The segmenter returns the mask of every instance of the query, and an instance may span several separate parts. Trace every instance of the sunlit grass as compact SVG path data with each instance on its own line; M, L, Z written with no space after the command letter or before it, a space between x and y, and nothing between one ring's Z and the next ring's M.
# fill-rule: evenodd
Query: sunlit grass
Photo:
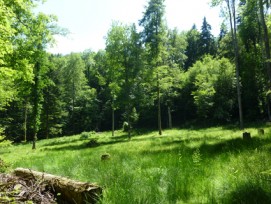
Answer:
M79 180L99 183L104 189L102 203L235 203L246 203L247 199L253 200L259 203L269 203L271 196L271 189L269 181L261 176L261 172L271 169L271 134L265 126L265 136L259 136L256 128L250 128L246 130L252 134L252 141L242 141L242 132L236 129L221 127L202 129L176 129L164 131L163 135L159 136L157 132L143 132L139 134L135 133L130 141L123 131L117 131L115 137L111 137L110 132L85 134L81 135L38 141L36 150L31 150L31 144L20 145L9 147L0 153L0 157L12 164L12 168L23 167L68 177ZM111 156L109 160L101 161L101 155L107 153ZM90 139L97 141L98 146L89 146ZM255 194L254 199L250 198L249 193Z

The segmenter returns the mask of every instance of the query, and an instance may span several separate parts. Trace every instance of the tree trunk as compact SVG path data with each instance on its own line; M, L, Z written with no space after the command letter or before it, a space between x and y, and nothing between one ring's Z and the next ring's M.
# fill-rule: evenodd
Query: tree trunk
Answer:
M157 72L157 90L158 106L158 123L159 135L162 135L162 131L161 118L161 106L160 91L160 86L159 79L159 75Z
M38 133L35 133L33 138L32 145L32 149L35 150L36 148L37 134Z
M231 0L232 1L232 5L231 5L230 4L230 0L227 0L226 0L228 8L230 19L231 33L233 41L234 50L235 56L236 77L237 83L237 91L238 105L239 113L240 129L244 129L243 114L242 107L241 88L240 83L239 64L239 51L237 39L236 23L235 4L235 0ZM232 6L232 8L230 7Z
M41 98L40 94L41 94L39 89L40 89L40 70L40 66L41 66L39 62L37 62L35 66L36 70L35 77L35 81L33 93L34 95L33 111L34 117L34 122L33 126L34 126L33 144L32 149L36 149L36 146L37 134L39 130L40 120L40 102Z
M28 114L28 101L26 98L25 104L24 119L23 130L24 128L24 142L28 141L27 140L27 122L28 116L27 118Z
M58 194L57 198L57 202L60 203L72 203L76 204L83 203L97 203L99 199L102 195L102 188L94 184L87 183L75 181L70 179L41 172L33 171L29 169L19 168L18 168L13 171L15 175L24 179L31 179L48 182L48 187L52 186L54 192L52 193Z
M263 4L263 0L259 0L260 14L261 23L263 27L264 35L265 54L265 63L267 71L268 79L268 85L269 93L271 90L271 62L270 49L270 45L268 29L265 21L264 10ZM270 101L270 92L267 97L268 113L269 120L271 120L270 107L271 102Z
M113 106L112 108L112 137L114 137L115 125L115 111Z
M168 125L169 129L172 129L172 118L170 106L168 106Z
M129 121L128 126L128 136L130 140L131 138L131 125Z
M49 104L48 106L49 102L49 91L47 87L47 91L46 106L46 111L45 109L46 113L46 139L49 139Z
M75 133L75 129L74 120L75 122L74 118L74 114L75 100L75 83L73 78L73 82L71 83L73 83L72 90L72 111L71 115L72 121L72 127L73 135Z

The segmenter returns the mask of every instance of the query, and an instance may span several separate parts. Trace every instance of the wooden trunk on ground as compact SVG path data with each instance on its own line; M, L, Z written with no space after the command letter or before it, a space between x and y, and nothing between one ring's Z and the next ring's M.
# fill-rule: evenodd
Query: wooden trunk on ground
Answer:
M48 182L49 186L50 184L57 195L58 193L57 199L58 198L57 202L60 203L72 203L76 204L91 203L97 203L102 194L102 188L96 185L88 183L75 181L70 179L41 172L33 171L29 169L19 168L18 168L14 170L14 174L19 177L26 179L31 179L40 180Z

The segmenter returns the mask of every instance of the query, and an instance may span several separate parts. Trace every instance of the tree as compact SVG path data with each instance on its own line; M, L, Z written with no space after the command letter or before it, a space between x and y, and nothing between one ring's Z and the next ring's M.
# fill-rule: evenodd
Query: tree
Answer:
M168 63L170 67L176 67L180 69L184 69L185 63L187 59L187 57L185 53L187 46L188 43L187 43L185 34L183 33L179 33L179 32L176 28L168 31L167 44L168 59Z
M166 67L167 71L167 74L163 77L162 78L162 98L164 101L167 108L168 118L168 127L172 129L172 109L174 105L174 99L179 96L178 95L179 90L180 92L181 76L182 72L184 69L184 65L187 58L185 54L185 50L187 46L186 38L185 37L184 33L179 33L177 29L173 29L175 30L169 30L168 32L168 36L167 47L168 57L167 61L168 67Z
M260 17L263 30L264 41L265 53L265 63L267 71L268 79L268 112L269 120L271 120L271 113L270 107L271 101L270 97L271 87L271 60L270 47L270 43L268 30L265 19L264 10L264 5L263 0L259 0L260 13ZM267 7L269 7L268 0L267 3Z
M185 64L184 69L187 70L199 59L199 44L200 34L196 28L196 26L194 25L191 30L190 30L186 33L186 37L187 45L186 51L185 53L187 57L187 59L185 62Z
M47 70L46 61L46 51L47 46L53 42L52 36L54 31L52 30L55 28L54 24L55 18L52 16L48 16L40 13L36 16L32 17L30 30L29 35L30 44L32 44L33 48L32 62L34 65L34 83L32 88L33 102L33 129L34 133L32 149L36 149L36 143L38 131L40 130L40 125L41 121L40 120L42 105L43 96L42 91L44 85L42 81L43 77Z
M64 128L64 124L67 118L68 113L65 107L66 104L64 100L64 90L63 81L64 81L63 77L62 70L66 63L65 58L61 56L52 55L47 56L49 62L48 65L48 71L45 73L44 78L43 98L44 98L42 105L41 126L41 132L44 133L46 139L53 136L61 136Z
M212 0L213 6L216 6L225 2L229 18L230 27L232 40L234 50L235 60L236 79L237 81L237 91L238 107L239 113L240 129L244 129L243 114L242 100L241 93L240 77L239 58L239 49L237 35L237 31L236 12L236 1L234 0Z
M206 17L204 17L199 40L199 55L202 56L207 54L214 55L215 53L215 43L213 35L211 33L211 25L207 23Z
M141 75L142 61L142 47L140 43L140 36L137 32L135 24L134 24L126 28L125 33L125 38L126 43L122 45L125 47L123 51L124 58L123 65L124 69L121 77L124 81L121 91L120 95L121 99L121 103L125 108L124 115L123 113L124 119L128 124L128 137L131 138L131 131L132 127L137 121L139 116L138 115L136 107L137 102L143 97L138 93L138 89L139 81Z
M145 45L147 62L149 69L151 69L151 74L155 74L156 87L157 91L157 97L158 119L158 123L159 135L163 134L162 133L161 112L161 91L160 82L161 78L160 71L163 66L164 62L163 58L165 57L166 53L165 45L166 35L166 28L165 24L164 15L165 11L164 0L150 0L142 18L139 22L139 26L143 26L142 36L142 40Z
M126 27L122 26L115 22L112 26L107 35L106 42L106 50L107 64L108 68L105 80L107 81L110 92L110 95L111 99L110 99L112 114L112 136L114 136L115 124L115 111L118 107L117 100L118 99L122 84L124 83L124 81L121 77L121 73L123 72L124 68L124 64L125 58L124 54L125 50L124 46L127 42L126 43L125 33Z
M64 100L66 104L66 108L69 113L69 118L68 120L66 129L68 134L72 134L77 133L75 122L76 120L74 115L76 110L77 108L78 110L77 103L78 99L84 89L86 89L87 81L87 80L84 73L85 72L85 68L84 63L79 53L71 53L65 57L66 61L65 65L62 70L63 82L64 93L63 94Z
M238 24L238 29L240 57L240 67L243 67L240 71L240 75L242 79L242 98L244 102L243 105L244 110L243 115L248 119L252 119L261 118L263 113L262 108L265 113L267 99L263 100L262 96L263 94L261 90L267 85L263 82L267 79L263 69L263 58L261 42L262 38L261 33L261 25L259 19L259 10L258 1L254 0L249 0L239 5ZM254 107L253 109L250 107Z
M195 88L192 92L195 104L197 108L197 112L199 117L205 120L208 118L218 121L229 121L231 118L231 114L234 107L234 98L232 97L235 86L234 75L234 68L232 64L226 58L218 59L213 58L209 55L207 55L201 61L197 61L192 68L188 71L187 75L195 75L191 78Z

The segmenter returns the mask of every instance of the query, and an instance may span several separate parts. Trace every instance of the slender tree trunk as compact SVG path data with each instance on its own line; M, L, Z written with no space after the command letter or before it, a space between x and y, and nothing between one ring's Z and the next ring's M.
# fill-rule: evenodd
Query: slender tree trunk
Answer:
M161 105L160 90L159 75L157 72L157 90L158 106L158 123L159 135L162 135L162 131L161 118Z
M172 120L171 109L169 105L168 108L168 123L169 129L172 129Z
M73 135L75 133L74 118L74 114L75 100L75 83L73 78L73 83L72 90L73 94L72 92L72 115L71 113L72 121L72 127Z
M264 35L265 54L265 63L267 71L268 77L268 85L269 93L271 90L271 64L270 47L270 43L268 29L265 20L264 9L263 0L259 0L260 14L261 23L263 27ZM267 97L268 113L269 120L271 120L270 107L271 104L270 99L270 92Z
M114 137L115 125L115 111L113 105L112 107L112 137Z
M27 126L28 112L28 101L26 98L25 104L24 119L24 126L23 124L24 130L24 142L28 141L27 140Z
M36 145L37 135L39 129L40 117L40 109L39 105L40 101L40 92L39 88L40 80L40 66L41 66L39 62L37 62L35 67L36 69L35 78L34 91L33 89L34 97L33 111L34 117L34 131L33 142L32 149L36 149Z
M49 104L48 106L49 102L49 91L47 87L47 91L46 104L46 139L49 139Z
M46 116L46 139L49 139L49 114L47 109Z
M239 51L237 39L236 23L235 4L235 0L231 0L232 2L232 5L230 5L230 0L227 0L226 0L228 8L230 19L231 33L233 41L235 57L236 76L237 84L237 89L238 105L239 113L240 129L244 129L243 115L242 106L241 89L240 82L239 63Z
M131 125L130 114L129 112L128 121L128 136L130 140L131 138Z

